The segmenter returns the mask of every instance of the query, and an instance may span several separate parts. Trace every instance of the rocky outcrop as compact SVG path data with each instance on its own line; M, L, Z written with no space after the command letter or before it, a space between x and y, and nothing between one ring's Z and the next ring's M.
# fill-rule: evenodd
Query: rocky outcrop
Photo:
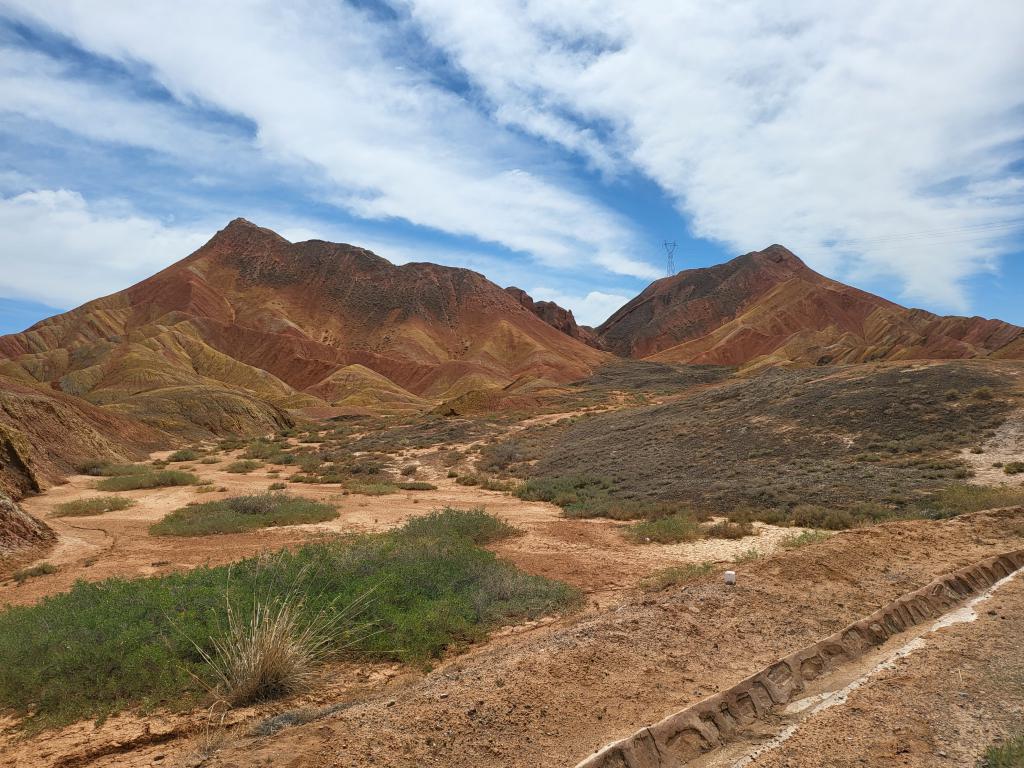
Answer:
M47 525L25 512L5 493L0 492L0 561L23 550L49 544L56 540L56 535Z
M581 341L597 349L603 349L602 343L592 327L578 325L571 310L566 309L554 302L546 301L536 301L522 289L511 286L504 289L524 307L548 324L565 334Z

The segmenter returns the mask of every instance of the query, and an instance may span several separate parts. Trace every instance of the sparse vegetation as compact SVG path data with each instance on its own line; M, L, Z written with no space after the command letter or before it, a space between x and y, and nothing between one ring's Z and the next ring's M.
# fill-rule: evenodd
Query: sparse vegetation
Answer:
M1024 505L1024 488L1004 485L996 486L987 486L971 484L954 484L931 494L917 503L923 515L927 517L947 517L994 508L1020 505Z
M254 460L244 459L234 461L230 463L224 468L226 472L240 474L247 474L261 467L262 462Z
M816 530L810 530L786 537L780 541L780 546L785 549L795 549L814 544L827 540L832 535L824 531Z
M635 542L669 544L696 540L702 537L702 531L696 519L689 515L683 514L677 514L654 520L638 522L626 528L626 535Z
M705 576L713 570L715 564L708 562L690 563L679 566L675 566L658 571L643 581L640 586L644 591L651 592L660 591L671 587L682 586Z
M437 486L431 483L423 481L409 481L398 483L397 487L401 490L412 491L419 491L436 490Z
M194 449L182 449L174 452L167 457L167 461L173 463L192 461L196 461L202 457L202 454L198 451Z
M140 464L121 464L99 461L95 461L82 464L78 468L80 473L93 476L102 477L112 477L129 475L134 474L143 474L151 471L150 467Z
M1000 743L987 748L978 768L1024 768L1024 730L1008 738Z
M563 584L521 572L478 545L513 532L507 525L479 511L442 510L385 533L345 537L223 567L203 568L157 577L84 582L31 606L14 606L0 612L0 705L32 720L37 725L55 725L86 717L99 717L129 706L174 708L194 704L207 686L216 686L219 677L196 649L215 656L214 638L226 637L226 605L251 606L255 595L266 605L279 605L288 594L297 595L294 626L305 628L321 613L330 617L370 593L357 619L374 627L350 646L347 632L332 640L330 652L355 653L364 658L420 661L440 655L446 648L481 638L491 627L564 609L578 601L577 591Z
M703 535L708 538L737 539L754 535L755 531L751 522L747 521L738 522L728 521L721 521L707 527L703 531Z
M149 528L152 535L191 536L242 532L270 526L291 525L319 522L337 517L337 511L333 506L279 493L263 493L235 497L186 506L171 513Z
M125 509L135 505L135 501L127 497L111 496L102 496L75 500L60 504L55 508L54 515L61 517L72 517L96 515Z
M98 482L96 486L98 490L113 492L173 486L179 486L196 484L199 479L195 474L178 470L148 470L144 472L108 477Z
M1020 461L1013 461L1005 464L1003 468L1004 473L1008 475L1015 475L1024 473L1024 462Z
M15 571L13 575L14 580L20 584L31 578L57 573L58 567L48 562L44 562L33 566Z

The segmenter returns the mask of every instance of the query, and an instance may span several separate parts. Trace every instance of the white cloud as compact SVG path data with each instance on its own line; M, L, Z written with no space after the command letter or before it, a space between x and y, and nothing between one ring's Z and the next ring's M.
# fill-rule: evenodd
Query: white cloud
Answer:
M34 299L52 305L72 307L135 283L183 257L200 246L213 232L168 226L156 220L138 215L119 204L91 205L77 192L60 189L31 191L0 199L0 295Z
M430 74L411 67L395 68L393 31L346 5L320 0L291 4L252 2L107 3L102 13L94 1L7 0L9 11L68 35L93 52L148 71L184 105L209 106L250 119L257 127L256 144L265 157L306 170L311 188L359 216L377 219L395 218L527 252L546 265L571 268L593 263L611 272L642 277L655 277L655 268L630 256L636 236L623 218L549 174L518 170L530 166L530 148L511 134L498 130L460 97L433 83ZM139 119L138 129L146 132L151 121Z
M742 252L783 241L817 267L838 274L897 279L908 297L965 310L964 278L992 267L1006 246L977 224L1023 217L1024 207L1019 177L1007 182L1005 168L1024 134L1024 79L1020 75L1020 42L1024 37L1024 5L1017 0L993 0L980 7L970 0L844 3L790 2L768 6L752 0L725 5L707 0L655 0L609 3L596 0L476 0L396 0L487 96L496 118L591 155L600 167L633 166L660 184L693 220L695 232ZM592 150L593 125L605 126L607 138ZM897 234L940 231L945 234L883 241ZM829 242L854 240L848 247L828 248ZM940 191L951 181L964 183L953 192Z

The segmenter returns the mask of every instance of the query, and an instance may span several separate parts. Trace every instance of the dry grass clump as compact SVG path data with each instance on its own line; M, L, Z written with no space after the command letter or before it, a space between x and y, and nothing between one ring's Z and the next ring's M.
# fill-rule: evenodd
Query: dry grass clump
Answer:
M244 459L231 462L224 468L226 472L240 474L247 474L261 467L263 462L248 459Z
M684 585L692 582L710 573L714 567L714 563L708 562L689 563L660 570L641 582L641 589L647 592L660 591L671 587Z
M151 470L146 467L144 472L107 477L97 483L96 488L100 490L112 492L173 486L194 485L200 480L197 475L188 472L177 470Z
M787 549L795 549L822 542L828 539L832 535L824 531L816 530L806 531L799 534L786 537L779 542L780 547Z
M19 584L23 583L30 578L57 573L58 567L48 562L44 562L37 565L15 571L13 575L14 580Z

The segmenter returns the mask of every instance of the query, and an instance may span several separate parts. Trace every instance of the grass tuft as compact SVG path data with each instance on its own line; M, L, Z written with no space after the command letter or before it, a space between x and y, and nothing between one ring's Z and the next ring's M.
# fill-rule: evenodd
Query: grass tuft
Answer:
M625 532L627 537L638 543L652 543L667 544L694 541L702 537L701 527L695 518L686 514L677 514L654 520L642 521L629 526Z
M133 506L137 503L130 498L114 496L101 496L75 500L57 505L53 514L59 517L71 517L96 515L125 509Z
M199 477L192 473L178 470L157 470L119 476L108 477L98 482L96 488L103 491L122 491L163 487L191 485L198 483Z
M820 530L813 530L809 531L805 531L799 534L788 536L779 541L779 545L785 549L795 549L822 542L828 539L831 534Z
M1024 768L1024 731L996 745L990 746L985 752L979 768Z
M708 562L689 563L664 569L656 572L641 582L641 588L647 592L660 591L671 587L680 586L690 583L710 573L714 567L714 563Z
M13 577L16 582L20 584L31 578L54 573L58 570L57 566L47 562L44 562L34 566L18 570L14 572Z

